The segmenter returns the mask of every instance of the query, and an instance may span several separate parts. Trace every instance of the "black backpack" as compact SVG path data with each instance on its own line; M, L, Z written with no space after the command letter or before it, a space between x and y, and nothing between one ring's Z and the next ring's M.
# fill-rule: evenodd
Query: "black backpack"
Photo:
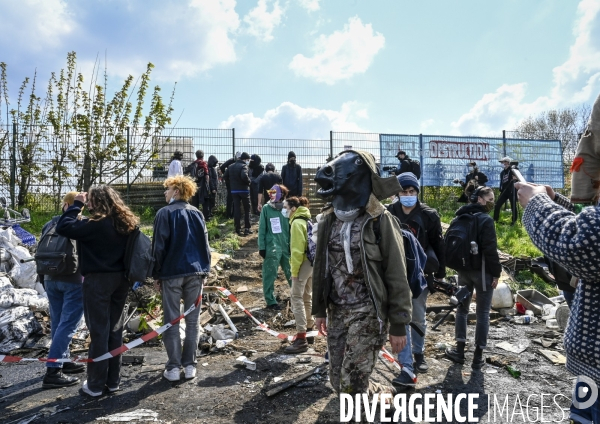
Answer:
M465 214L455 217L452 221L446 233L444 241L445 245L445 252L446 266L455 270L477 270L481 269L482 256L480 246L477 249L477 254L471 253L471 242L478 243L478 224L480 212L473 214Z
M75 274L78 268L78 258L76 245L75 241L67 238L56 233L56 227L59 217L52 218L50 226L46 232L42 234L37 250L34 256L36 264L37 273L42 275L53 276L70 275Z
M410 162L411 168L411 172L418 178L416 179L420 179L421 173L421 169L420 162L416 160L411 159Z
M203 167L199 166L199 164L195 161L194 161L186 167L184 174L189 176L197 180L198 180L202 179L205 175L205 171Z
M152 274L155 261L152 252L152 243L150 238L139 230L137 226L129 235L126 247L124 260L125 270L125 276L131 284L138 282L144 283L148 278L152 277Z

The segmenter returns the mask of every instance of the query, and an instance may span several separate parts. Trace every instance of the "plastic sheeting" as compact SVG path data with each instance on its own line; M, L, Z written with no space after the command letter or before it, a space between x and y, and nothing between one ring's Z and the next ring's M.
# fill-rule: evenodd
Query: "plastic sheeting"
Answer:
M0 230L0 246L6 249L11 254L10 265L10 269L8 274L14 283L18 288L24 288L35 289L36 281L37 280L36 265L34 261L30 262L20 263L20 259L29 259L32 257L27 248L18 245L20 240L11 228Z
M21 348L25 343L30 335L42 331L42 327L35 318L33 312L30 311L23 307L19 307L15 308L11 308L9 311L16 311L10 313L17 315L25 309L26 313L6 325L0 327L0 352L7 353L13 350Z

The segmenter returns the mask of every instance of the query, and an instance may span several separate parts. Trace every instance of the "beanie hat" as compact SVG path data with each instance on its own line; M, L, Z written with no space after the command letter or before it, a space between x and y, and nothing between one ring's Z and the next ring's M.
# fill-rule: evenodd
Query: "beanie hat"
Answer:
M401 174L397 176L398 181L402 187L403 190L405 190L409 187L414 187L417 191L418 193L420 190L420 186L417 178L414 174L410 172L406 172Z
M250 155L246 152L242 152L240 158L241 160L245 160L250 159Z
M273 163L268 163L265 167L265 169L267 172L272 171L274 172L275 171L275 167Z
M296 156L296 154L292 151L291 150L288 154L288 160L292 158L295 158Z

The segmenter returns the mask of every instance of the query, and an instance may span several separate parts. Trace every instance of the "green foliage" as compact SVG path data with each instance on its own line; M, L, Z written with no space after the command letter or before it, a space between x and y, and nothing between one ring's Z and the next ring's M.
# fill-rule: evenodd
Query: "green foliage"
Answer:
M59 213L47 212L31 212L31 221L27 223L20 224L22 228L34 235L39 242L43 226L53 218L53 217Z
M77 72L75 51L67 54L67 66L58 73L51 72L44 98L36 96L36 73L32 80L25 78L19 89L15 107L11 107L8 94L6 64L0 62L0 128L8 124L9 115L17 126L17 148L15 154L18 166L17 173L18 199L14 199L19 207L29 205L31 186L46 186L55 197L55 204L59 204L68 179L76 178L76 190L87 190L92 184L109 184L123 177L128 169L135 180L158 153L161 147L155 140L171 122L173 91L168 105L162 99L159 85L150 90L150 76L154 65L149 63L146 70L134 84L134 76L128 76L121 87L111 99L107 98L108 71L104 70L104 86L98 83L99 61L95 63L89 82L85 82L84 76ZM5 147L12 136L9 132L0 131L0 148ZM9 185L10 171L3 168L0 172L0 184ZM74 162L83 165L76 169L76 175L72 175L69 166ZM130 139L137 141L128 145L128 134ZM51 163L42 169L40 163Z

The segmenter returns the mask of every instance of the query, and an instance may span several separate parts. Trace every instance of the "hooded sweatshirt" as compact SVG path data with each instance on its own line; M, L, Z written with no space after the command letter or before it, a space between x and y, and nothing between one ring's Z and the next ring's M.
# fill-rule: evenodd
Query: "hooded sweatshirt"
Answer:
M290 216L290 240L291 260L290 258L292 277L298 277L299 271L301 266L304 261L308 260L306 254L308 240L307 219L310 220L311 216L309 209L303 206L299 206L295 212Z
M216 168L217 163L218 165L218 160L215 155L211 155L208 159L209 181L209 187L211 192L218 190L218 174Z

